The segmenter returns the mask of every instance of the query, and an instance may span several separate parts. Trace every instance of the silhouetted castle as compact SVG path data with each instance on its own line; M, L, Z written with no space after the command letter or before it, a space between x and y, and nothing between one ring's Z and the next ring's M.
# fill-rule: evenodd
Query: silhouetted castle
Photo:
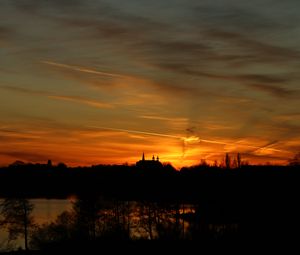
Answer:
M142 159L137 162L136 161L136 166L142 168L161 168L163 166L161 162L160 163L159 158L157 155L156 160L153 154L152 160L147 160L146 161L145 156L143 152Z

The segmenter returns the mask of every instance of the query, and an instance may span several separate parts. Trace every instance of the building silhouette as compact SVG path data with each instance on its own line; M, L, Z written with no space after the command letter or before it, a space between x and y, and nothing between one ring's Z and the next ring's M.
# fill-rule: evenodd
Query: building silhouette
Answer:
M140 168L147 169L153 169L162 168L163 165L162 164L159 160L159 158L157 155L156 159L154 155L152 156L152 160L146 160L144 152L142 155L142 159L136 162L136 166Z

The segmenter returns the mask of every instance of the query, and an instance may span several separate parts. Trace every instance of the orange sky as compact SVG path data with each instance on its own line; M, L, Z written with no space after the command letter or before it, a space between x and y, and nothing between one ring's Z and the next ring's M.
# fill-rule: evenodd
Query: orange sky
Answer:
M270 163L286 164L287 160L300 150L300 93L299 88L300 40L298 12L300 5L297 1L279 1L257 0L248 4L244 1L231 0L217 1L190 1L168 0L151 3L145 0L76 1L70 6L68 1L18 1L2 0L0 11L0 117L0 165L6 165L16 160L28 162L45 162L49 159L71 165L86 165L106 163L135 163L144 151L149 158L154 154L160 156L162 162L170 162L177 167L199 163L201 159L221 161L227 151L233 155L240 151L244 160L254 163Z

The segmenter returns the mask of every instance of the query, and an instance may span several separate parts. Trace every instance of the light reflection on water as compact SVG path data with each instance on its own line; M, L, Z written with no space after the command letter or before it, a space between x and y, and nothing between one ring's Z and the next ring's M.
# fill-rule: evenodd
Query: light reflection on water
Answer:
M35 206L33 213L33 217L34 217L36 223L40 225L41 224L48 223L55 220L58 215L67 210L71 210L72 206L72 202L70 200L56 199L32 199L34 200L30 200Z
M50 223L56 220L57 216L63 212L72 210L73 203L76 201L76 197L71 197L67 199L30 199L29 201L34 204L34 209L32 213L33 218L35 224L40 225ZM128 205L130 209L130 235L132 239L140 238L144 238L149 239L149 233L142 227L140 227L140 223L141 219L139 210L140 210L139 204L137 202L131 201ZM7 248L8 233L4 230L0 228L0 250L6 250ZM180 206L178 213L181 215L192 213L195 213L195 206L186 204ZM19 238L18 240L14 241L14 245L13 249L20 247L24 248L24 238ZM189 223L184 221L181 217L179 220L180 225L184 226L183 233L185 233L189 226ZM113 213L110 208L107 210L102 211L103 214L107 214L108 216ZM166 216L170 213L175 214L174 208L166 212L162 213ZM168 218L174 223L175 219ZM156 235L155 230L153 230L154 238ZM4 200L0 199L0 203Z
M39 225L46 223L48 223L55 220L58 215L67 210L71 210L72 206L72 199L30 199L29 201L33 203L34 205L34 209L32 215L34 218L34 222ZM8 233L0 227L0 251L6 249L7 247ZM22 237L14 242L16 248L20 247L24 247L23 241ZM2 203L3 199L0 199L0 203Z

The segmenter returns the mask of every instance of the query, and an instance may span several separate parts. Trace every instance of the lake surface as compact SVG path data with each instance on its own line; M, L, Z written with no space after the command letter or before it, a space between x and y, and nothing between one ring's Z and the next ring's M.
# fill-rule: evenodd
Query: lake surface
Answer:
M71 199L30 199L29 201L33 203L34 205L34 209L32 214L36 223L39 225L46 223L48 223L55 220L58 215L67 210L71 210L72 206L72 203L73 199L69 198ZM1 227L0 232L0 251L6 249L7 247L8 233L4 230ZM25 246L23 244L23 239L19 238L21 239L14 241L15 248L21 247ZM0 199L0 204L3 200L4 199Z
M50 223L55 221L58 215L59 215L65 211L71 211L76 198L71 197L68 199L29 199L29 201L35 205L32 214L35 224L40 226L44 224ZM129 217L130 221L129 235L134 239L139 238L144 238L149 239L149 232L146 231L149 221L146 220L150 211L150 206L148 209L147 205L136 201L128 201L122 206L127 205L122 209L129 210L129 214L126 216L117 216L121 221L126 219L123 217ZM8 245L8 233L4 229L0 229L0 250L4 251L10 249L18 249L19 247L24 248L24 241L23 237L11 243L12 247ZM182 215L195 212L195 207L191 204L181 204L179 208L178 214ZM115 213L116 207L108 207L102 211L104 218L99 221L105 224L105 219L107 220ZM162 210L160 215L162 221L168 220L167 218L171 219L170 213L175 214L174 207L172 210L171 208ZM184 227L183 233L185 233L189 226L189 222L184 222L182 218L178 218L178 223ZM121 204L117 203L118 213L122 213ZM152 232L154 238L156 234L154 226ZM111 205L117 205L113 201L109 201ZM154 208L159 209L158 204ZM171 221L175 222L174 217ZM0 199L0 203L4 200ZM152 211L150 214L154 216Z

